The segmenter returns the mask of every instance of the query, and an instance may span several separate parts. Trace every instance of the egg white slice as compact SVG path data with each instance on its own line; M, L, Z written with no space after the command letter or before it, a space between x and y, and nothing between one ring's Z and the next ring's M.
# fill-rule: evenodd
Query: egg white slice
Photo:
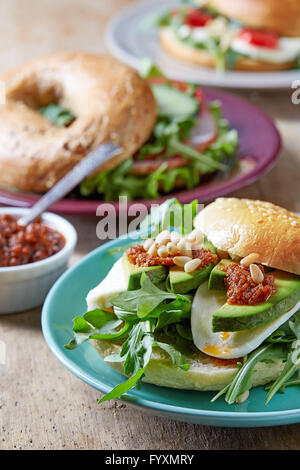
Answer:
M276 319L264 325L251 329L235 332L212 332L212 317L215 311L219 309L226 301L226 297L225 293L219 291L209 290L207 282L199 286L194 298L192 306L191 321L192 334L194 343L199 350L211 356L226 359L242 357L256 349L261 343L300 309L300 301L290 310Z
M120 258L113 266L103 281L89 292L86 299L88 308L89 311L98 308L106 308L111 306L110 299L122 292L127 290L128 283L128 279L125 278L122 265L122 258Z

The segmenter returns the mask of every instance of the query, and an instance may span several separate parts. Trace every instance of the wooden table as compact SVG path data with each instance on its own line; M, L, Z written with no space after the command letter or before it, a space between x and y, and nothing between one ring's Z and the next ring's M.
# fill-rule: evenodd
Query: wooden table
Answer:
M119 401L113 401L97 406L100 393L79 380L64 368L51 353L43 338L40 325L40 308L26 313L1 316L0 321L0 338L6 342L7 358L5 366L0 366L0 449L236 449L299 449L299 437L300 425L254 429L233 429L206 427L181 423L144 414ZM0 2L0 71L27 59L61 49L86 50L99 53L105 51L103 36L104 28L110 18L130 1L122 0L29 0L23 1ZM299 185L300 173L299 106L291 104L291 90L277 92L244 92L239 94L258 104L274 118L281 132L284 142L281 157L275 168L258 182L233 194L242 197L258 198L274 202L296 211L300 211ZM72 263L100 244L95 234L96 218L67 217L78 229L79 239L77 248Z

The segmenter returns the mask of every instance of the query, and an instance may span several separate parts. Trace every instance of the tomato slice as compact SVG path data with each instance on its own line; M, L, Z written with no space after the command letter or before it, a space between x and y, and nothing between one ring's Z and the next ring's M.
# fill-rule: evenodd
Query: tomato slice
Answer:
M270 31L264 31L247 28L244 28L239 31L238 37L248 43L257 46L269 48L274 49L278 48L279 38L277 34Z
M209 14L196 9L194 10L190 10L187 14L184 20L184 24L185 24L193 28L194 27L202 27L206 25L213 17Z

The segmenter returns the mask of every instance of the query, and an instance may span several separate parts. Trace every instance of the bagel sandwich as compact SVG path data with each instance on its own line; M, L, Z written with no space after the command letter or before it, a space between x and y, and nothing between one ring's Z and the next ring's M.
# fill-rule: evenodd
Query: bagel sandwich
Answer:
M300 3L296 0L289 0L285 2L278 0L212 0L208 1L194 0L192 5L184 4L180 7L167 12L160 17L158 21L160 43L167 52L181 60L195 64L210 67L215 67L220 70L229 69L260 72L292 69L300 66Z
M123 152L102 165L75 190L76 197L100 197L106 200L117 200L121 194L129 199L157 198L178 188L192 188L219 171L226 171L236 164L237 131L229 128L222 118L220 105L207 103L200 89L193 85L169 81L154 67L146 61L143 77L131 68L110 57L80 52L64 52L34 60L6 73L0 77L6 87L6 103L0 107L0 184L7 187L38 193L46 192L85 156L105 141L111 141L122 148Z
M135 386L140 380L160 386L197 391L218 391L217 395L212 395L212 400L224 395L227 403L240 403L248 397L250 388L265 384L268 391L267 402L279 391L291 386L299 385L300 345L300 218L296 214L267 202L232 198L219 198L197 214L195 202L182 207L175 199L164 202L160 209L161 219L146 219L140 228L151 228L152 237L132 244L114 264L107 276L87 294L87 313L74 320L74 337L66 347L72 350L88 339L107 364L130 378L118 385L100 401L118 398ZM168 228L167 222L179 210L185 223L177 223ZM186 217L187 212L192 217L195 227L192 231Z

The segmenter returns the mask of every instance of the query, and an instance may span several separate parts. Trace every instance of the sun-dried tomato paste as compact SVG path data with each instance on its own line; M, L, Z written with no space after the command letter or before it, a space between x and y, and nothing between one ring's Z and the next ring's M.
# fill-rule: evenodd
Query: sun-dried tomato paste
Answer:
M264 275L264 280L258 284L254 282L251 276L249 267L245 267L237 264L230 264L227 268L226 272L225 283L227 290L227 295L228 303L242 305L253 305L267 301L272 294L276 291L274 280L274 276L270 274L265 274L264 269L262 265L258 265Z
M145 267L162 265L167 266L172 266L175 264L173 260L174 256L180 256L183 254L179 252L169 256L163 257L156 255L155 256L150 254L144 249L143 245L137 245L137 246L129 248L127 252L127 256L130 263L140 267ZM201 263L198 269L200 269L206 266L211 263L217 263L217 256L207 249L197 247L197 249L192 249L192 257L201 259Z
M0 215L0 266L5 267L22 265L42 260L51 256L60 251L65 246L65 240L62 234L57 231L50 228L39 221L31 223L25 227L18 224L16 219L8 214Z

